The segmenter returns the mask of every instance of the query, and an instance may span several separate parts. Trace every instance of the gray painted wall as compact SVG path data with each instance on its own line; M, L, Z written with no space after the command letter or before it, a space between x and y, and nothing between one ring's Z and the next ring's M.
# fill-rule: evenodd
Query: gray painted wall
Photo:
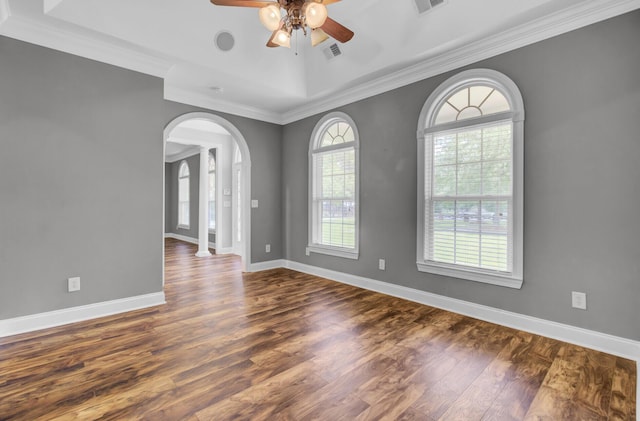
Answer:
M165 121L163 114L163 80L6 38L0 38L0 198L0 319L19 316L162 291L162 165L163 161L162 132ZM82 290L75 293L67 293L67 277L81 276Z
M163 81L157 78L7 38L0 37L0 183L0 319L4 319L162 291L163 191L163 128L176 117L188 112L205 110L163 100ZM216 113L232 122L247 140L253 160L252 175L253 197L260 200L260 208L252 211L253 236L252 262L282 258L281 197L281 150L282 126ZM81 276L82 290L75 293L67 293L67 277ZM267 241L273 246L270 254L263 252ZM197 174L197 163L191 170Z
M356 261L315 254L305 256L307 241L308 147L312 131L322 114L285 126L283 150L283 223L286 259L376 279L467 301L638 340L640 336L637 308L640 297L640 222L640 76L640 10L632 13L529 46L470 66L495 69L511 77L521 89L526 107L525 138L525 192L524 287L516 290L417 272L416 266L416 133L420 111L429 94L457 70L339 108L353 118L359 130L361 145L361 214L360 259ZM570 308L570 291L582 291L588 294L588 312ZM378 258L386 258L387 271L378 271Z

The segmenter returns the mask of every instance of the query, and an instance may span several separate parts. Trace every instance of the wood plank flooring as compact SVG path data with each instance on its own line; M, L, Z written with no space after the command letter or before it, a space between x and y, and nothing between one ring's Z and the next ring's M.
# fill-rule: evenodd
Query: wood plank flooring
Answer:
M33 333L0 339L0 420L8 420L264 420L586 420L636 420L636 362L587 349L292 271L281 269L242 275L237 256L193 257L195 246L169 239L166 244L166 287L167 305Z

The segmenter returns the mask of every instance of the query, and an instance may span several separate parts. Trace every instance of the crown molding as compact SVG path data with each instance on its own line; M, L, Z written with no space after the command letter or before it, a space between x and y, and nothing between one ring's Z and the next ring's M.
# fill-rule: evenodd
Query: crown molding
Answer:
M385 75L353 87L345 89L329 97L311 101L281 115L283 124L288 124L304 118L380 94L471 64L565 33L632 11L640 7L640 0L589 0L497 34L437 55L424 58L420 62L393 73Z
M0 0L0 25L2 25L11 15L10 7L9 4L8 0Z
M199 91L190 90L173 86L165 80L164 99L185 104L204 108L210 110L222 112L253 119L282 125L284 123L281 115L277 113L271 112L260 108L248 106L229 101L214 99Z
M579 4L463 46L437 55L422 58L418 63L408 66L400 70L342 90L329 96L310 99L304 104L283 113L279 113L230 101L211 98L207 93L173 86L165 79L164 98L168 100L276 124L287 124L395 89L541 41L640 8L640 0L585 0ZM172 60L124 45L120 45L83 33L63 29L47 21L35 20L16 15L11 15L8 0L0 0L0 34L13 38L158 77L164 78L174 64Z
M0 34L12 38L60 51L154 76L164 78L174 63L168 59L157 56L128 46L118 45L114 42L102 40L78 31L67 30L43 20L36 20L13 14L0 28ZM0 16L4 10L2 5L7 0L0 0Z

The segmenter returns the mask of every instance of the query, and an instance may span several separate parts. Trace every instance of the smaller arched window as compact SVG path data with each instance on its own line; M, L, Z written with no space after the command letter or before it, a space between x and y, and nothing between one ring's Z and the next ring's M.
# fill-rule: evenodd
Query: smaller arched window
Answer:
M182 161L179 167L178 182L178 228L188 229L190 226L190 173L188 164L186 161Z
M345 114L336 112L325 116L315 127L310 141L309 198L309 251L354 259L358 259L359 243L359 141L357 129L352 119Z
M476 69L462 72L446 81L431 94L422 111L418 129L418 205L417 266L420 271L518 288L523 284L523 132L524 110L522 98L516 85L505 75L489 69Z
M216 227L216 160L214 154L211 152L209 152L209 162L208 173L209 181L208 185L209 189L209 231L215 231Z

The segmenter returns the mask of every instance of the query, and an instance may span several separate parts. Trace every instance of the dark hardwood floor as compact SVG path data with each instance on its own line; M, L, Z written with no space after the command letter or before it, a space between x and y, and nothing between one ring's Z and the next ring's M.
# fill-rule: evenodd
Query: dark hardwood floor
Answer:
M284 269L242 275L237 256L193 257L195 246L169 239L166 244L166 287L167 305L18 336L0 339L0 420L228 420L354 420L377 419L422 420L636 420L636 362L587 349Z

